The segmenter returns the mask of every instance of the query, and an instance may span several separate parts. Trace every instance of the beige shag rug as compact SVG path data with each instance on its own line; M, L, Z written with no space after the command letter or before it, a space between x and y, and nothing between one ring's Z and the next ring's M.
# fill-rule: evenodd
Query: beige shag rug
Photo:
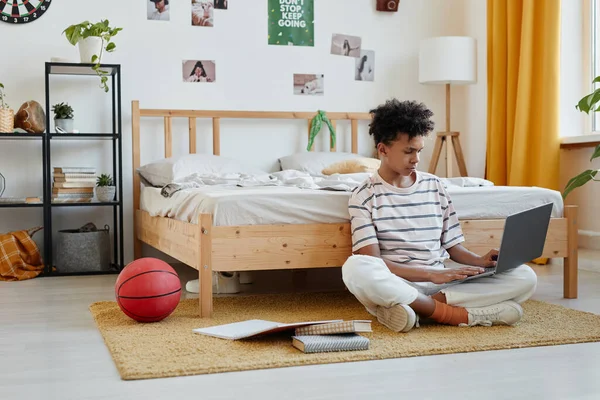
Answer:
M404 334L394 333L376 321L349 292L331 293L311 293L226 297L215 297L214 302L214 316L211 320L198 318L198 301L193 299L182 300L175 312L163 321L156 323L137 323L122 313L115 302L102 302L91 304L90 309L121 376L125 380L169 377L294 366L479 351L600 341L600 316L538 301L529 301L524 304L524 317L517 326L479 327L466 328L425 324ZM249 319L262 319L286 323L305 321L337 319L372 319L373 332L360 334L370 338L370 349L365 351L305 354L291 346L291 333L278 334L250 340L232 341L192 333L192 329L240 321Z

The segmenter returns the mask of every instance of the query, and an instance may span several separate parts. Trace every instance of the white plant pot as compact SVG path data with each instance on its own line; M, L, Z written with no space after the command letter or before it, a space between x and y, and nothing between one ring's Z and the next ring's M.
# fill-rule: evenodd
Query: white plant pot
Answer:
M96 187L96 196L99 202L110 202L114 200L115 195L116 191L116 187L112 186L109 186L105 187Z
M91 36L84 39L80 39L78 42L78 48L79 50L81 63L93 63L91 58L95 55L101 57L103 45L103 40L101 37ZM101 62L100 58L97 62Z
M64 131L68 133L72 133L73 129L74 119L59 119L55 118L54 121L55 123L55 129L57 133L60 133L56 128L60 128L64 130Z

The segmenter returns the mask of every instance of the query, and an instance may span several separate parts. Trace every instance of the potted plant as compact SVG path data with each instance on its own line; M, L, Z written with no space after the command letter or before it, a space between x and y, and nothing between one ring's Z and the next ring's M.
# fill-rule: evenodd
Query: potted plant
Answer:
M0 133L12 133L14 129L14 110L11 109L5 101L4 86L1 82L0 85Z
M582 172L568 181L562 196L565 200L569 193L575 189L584 185L590 181L597 181L596 176L599 170L589 169ZM594 91L590 94L583 97L576 106L577 110L584 112L589 115L589 112L596 112L600 111L600 88ZM600 145L597 145L590 159L590 163L594 159L600 157ZM600 83L600 75L594 79L592 83Z
M111 176L107 174L102 174L97 178L96 187L96 195L97 199L101 202L110 202L114 200L116 191L113 180Z
M69 26L63 32L66 36L68 41L74 46L78 46L81 63L89 63L94 64L92 67L101 78L101 88L108 92L108 87L106 83L108 79L108 72L101 69L100 63L102 62L103 51L112 52L116 49L115 43L110 41L116 34L124 28L111 28L108 20L101 20L100 22L94 23L87 21Z
M61 129L63 133L68 133L73 132L73 124L74 112L72 107L67 103L58 103L60 104L55 104L52 108L54 115L55 128L58 133Z

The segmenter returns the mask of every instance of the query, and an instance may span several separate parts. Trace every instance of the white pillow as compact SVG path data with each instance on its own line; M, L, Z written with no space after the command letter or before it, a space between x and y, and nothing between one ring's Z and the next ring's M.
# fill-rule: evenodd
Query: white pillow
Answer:
M265 174L266 172L252 166L231 158L209 154L189 154L181 156L168 158L155 161L140 167L137 170L145 184L157 187L162 187L168 184L182 179L194 173L205 174L242 173L250 175L259 174Z
M306 172L313 176L324 176L322 172L325 168L337 162L352 159L364 158L364 156L352 153L336 152L325 152L307 151L305 152L297 153L279 158L281 170L289 170L291 169Z

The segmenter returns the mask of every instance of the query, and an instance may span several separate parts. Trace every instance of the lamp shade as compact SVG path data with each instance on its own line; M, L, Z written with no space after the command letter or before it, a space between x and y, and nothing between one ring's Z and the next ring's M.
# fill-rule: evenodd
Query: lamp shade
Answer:
M476 83L477 79L476 68L476 42L475 38L455 36L449 36L445 37L435 37L422 40L420 44L419 63L419 82L427 84L467 84Z

